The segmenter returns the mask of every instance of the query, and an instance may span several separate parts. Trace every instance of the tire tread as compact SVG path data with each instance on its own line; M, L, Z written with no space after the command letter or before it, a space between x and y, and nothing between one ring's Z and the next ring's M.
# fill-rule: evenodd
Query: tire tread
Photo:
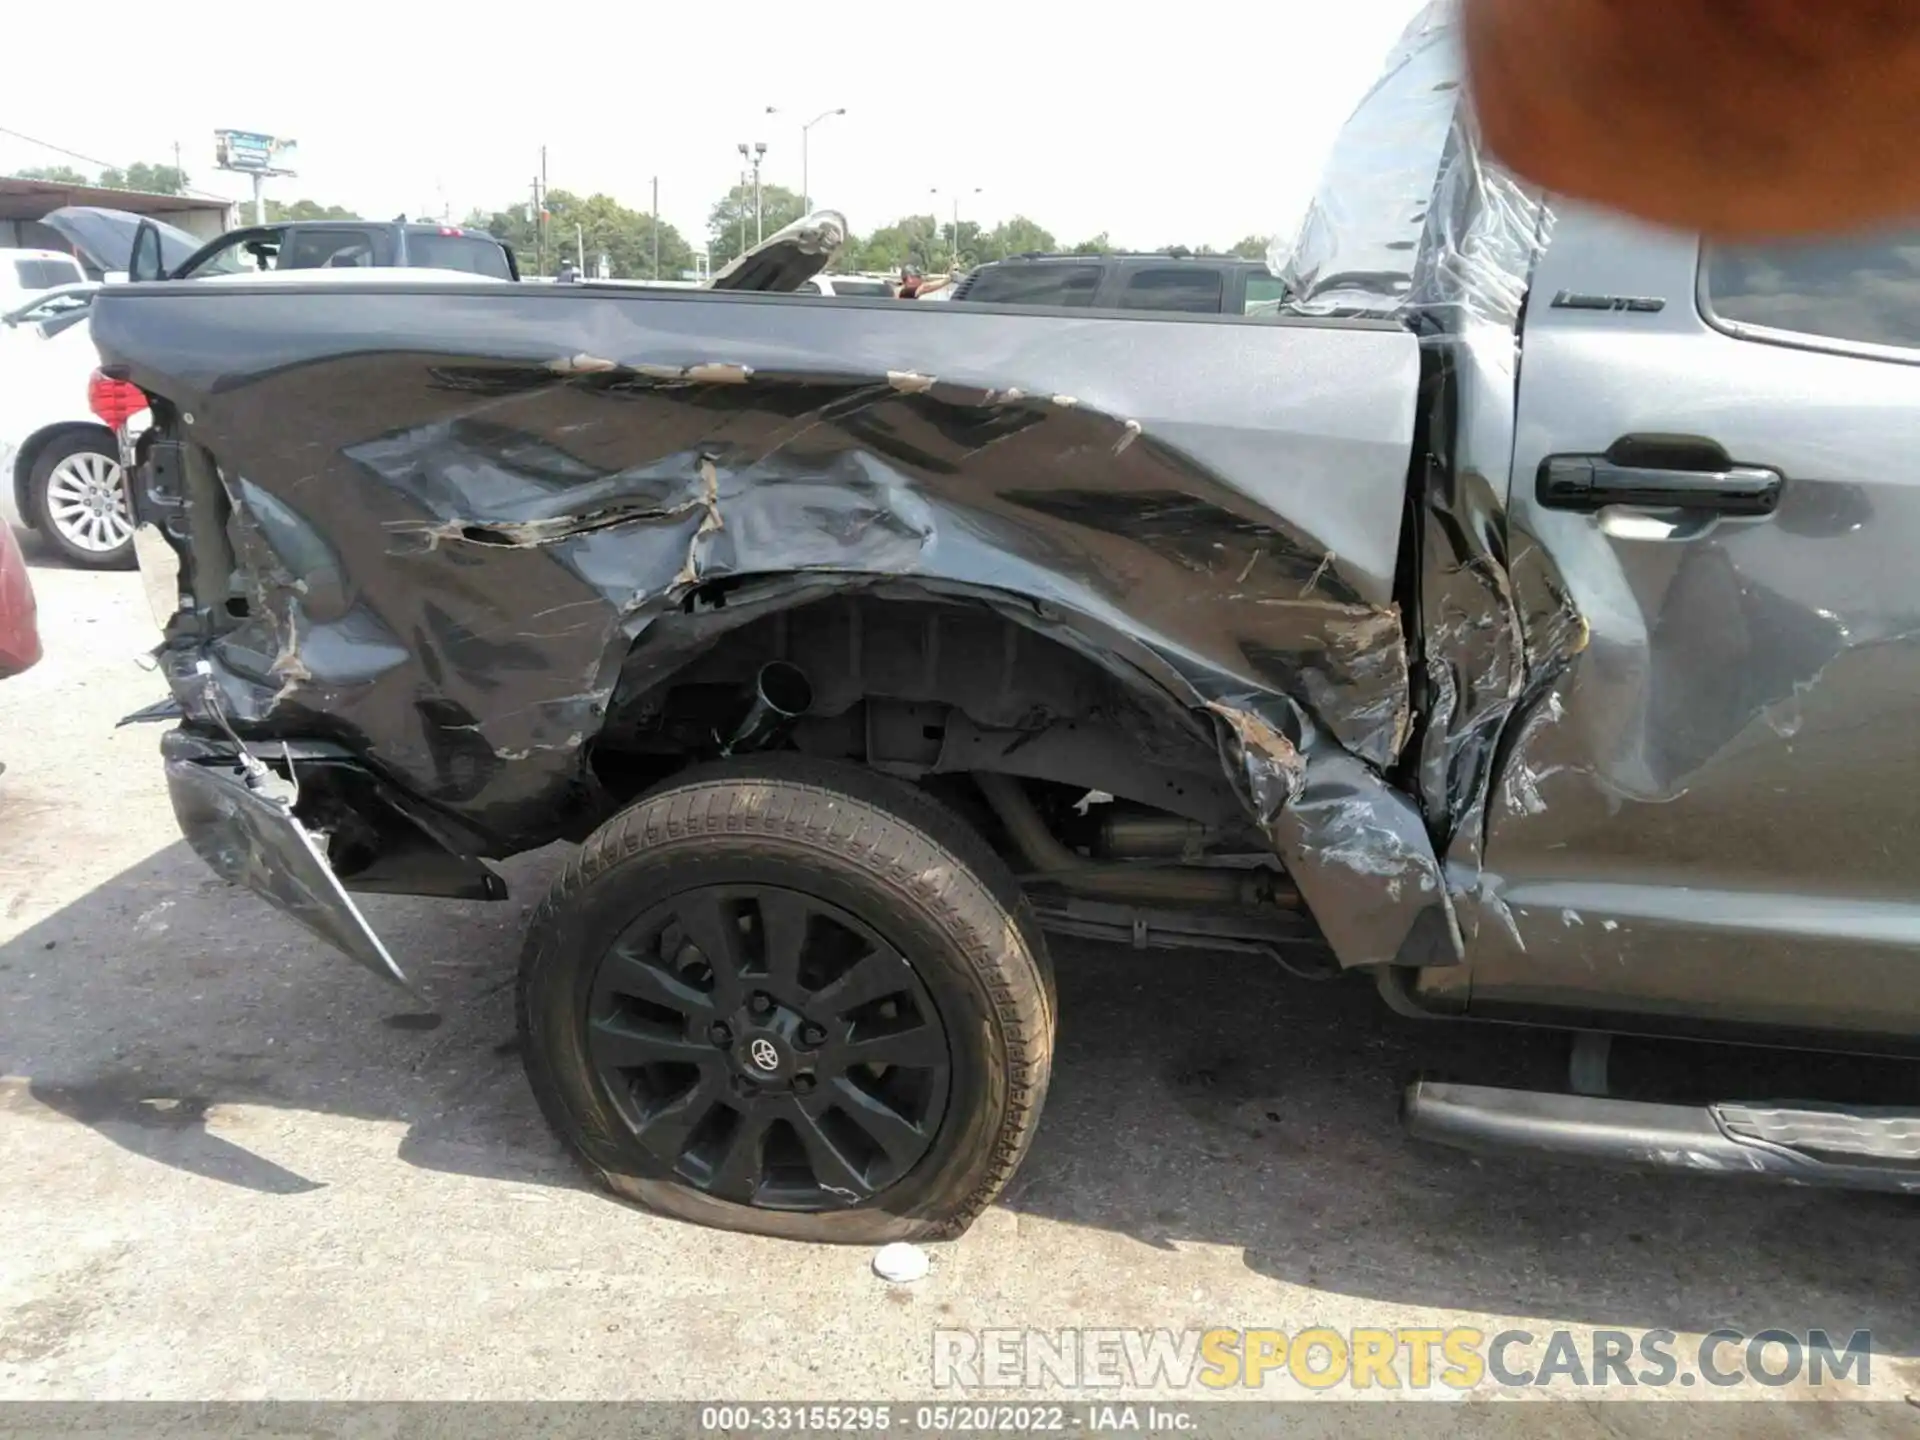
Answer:
M576 850L530 918L516 997L529 1073L544 1110L555 1120L550 1084L536 1071L529 1027L529 991L559 937L563 917L587 889L642 852L721 836L765 838L829 852L853 864L904 900L932 912L943 931L954 939L992 1005L1007 1048L1005 1107L984 1172L966 1195L919 1231L925 1239L949 1238L964 1231L1005 1187L1031 1146L1051 1074L1056 1003L1050 965L1035 915L1010 870L965 821L938 800L905 783L847 763L780 756L702 765L673 778L604 823ZM1009 924L1018 943L1006 943Z

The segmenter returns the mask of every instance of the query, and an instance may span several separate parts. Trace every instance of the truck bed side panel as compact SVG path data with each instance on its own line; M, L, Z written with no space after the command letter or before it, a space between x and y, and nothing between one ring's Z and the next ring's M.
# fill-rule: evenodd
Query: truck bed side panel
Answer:
M363 752L386 776L506 852L545 842L597 799L585 757L629 654L644 664L654 618L710 606L717 582L788 586L795 598L899 578L984 600L1083 649L1217 729L1228 764L1345 963L1393 961L1416 929L1437 960L1458 954L1451 912L1418 808L1381 778L1409 739L1406 648L1393 588L1418 389L1415 341L1390 326L1121 318L754 296L566 290L189 292L181 287L124 287L98 300L92 326L104 358L179 411L178 434L217 461L239 570L215 638L177 628L168 665L191 716L194 662L210 658L228 704L253 734L325 735Z

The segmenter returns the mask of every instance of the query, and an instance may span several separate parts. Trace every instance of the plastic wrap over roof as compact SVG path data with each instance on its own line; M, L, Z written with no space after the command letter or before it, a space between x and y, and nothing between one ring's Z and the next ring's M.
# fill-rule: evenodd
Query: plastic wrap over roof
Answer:
M1466 94L1456 0L1434 0L1416 16L1389 54L1383 73L1342 130L1289 254L1272 258L1290 293L1289 309L1306 315L1357 313L1434 321L1454 330L1476 321L1514 325L1551 218L1545 205L1481 151Z

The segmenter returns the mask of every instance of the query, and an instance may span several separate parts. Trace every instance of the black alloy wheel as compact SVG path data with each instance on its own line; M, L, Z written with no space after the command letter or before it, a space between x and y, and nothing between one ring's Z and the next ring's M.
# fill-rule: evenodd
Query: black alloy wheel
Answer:
M769 754L692 768L636 802L590 835L530 920L517 1002L527 1075L548 1122L598 1181L616 1194L677 1218L747 1232L854 1245L957 1236L1002 1190L1032 1143L1050 1076L1054 1027L1052 975L1035 917L1010 870L967 823L917 787L851 764Z
M911 1171L931 1147L945 1111L952 1076L945 1029L931 997L901 952L849 912L794 890L761 885L713 885L684 890L633 922L601 960L588 1011L588 1048L598 1080L639 1144L687 1185L726 1201L772 1209L818 1211L861 1204Z

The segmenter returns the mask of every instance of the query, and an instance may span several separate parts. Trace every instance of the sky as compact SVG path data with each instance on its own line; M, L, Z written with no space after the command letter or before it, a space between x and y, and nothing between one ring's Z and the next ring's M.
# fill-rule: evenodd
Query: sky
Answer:
M700 247L708 209L740 175L739 141L767 142L762 180L801 189L801 123L844 106L810 131L808 181L815 205L841 209L856 233L929 211L989 225L1023 213L1069 244L1104 230L1125 246L1228 245L1249 234L1290 233L1309 199L1327 149L1419 0L1214 0L1202 7L1092 7L1083 0L980 0L942 20L940 6L870 7L864 19L797 19L794 4L459 6L404 0L334 7L221 6L193 24L154 23L152 7L103 0L88 9L90 29L137 39L87 48L85 103L76 105L70 66L16 67L0 91L0 124L103 164L172 163L175 143L194 188L242 198L250 182L213 169L213 130L230 127L296 138L298 178L270 181L270 196L346 205L369 217L463 215L529 199L544 144L550 185L647 209L657 176L661 214ZM0 134L0 173L49 164L95 165Z

